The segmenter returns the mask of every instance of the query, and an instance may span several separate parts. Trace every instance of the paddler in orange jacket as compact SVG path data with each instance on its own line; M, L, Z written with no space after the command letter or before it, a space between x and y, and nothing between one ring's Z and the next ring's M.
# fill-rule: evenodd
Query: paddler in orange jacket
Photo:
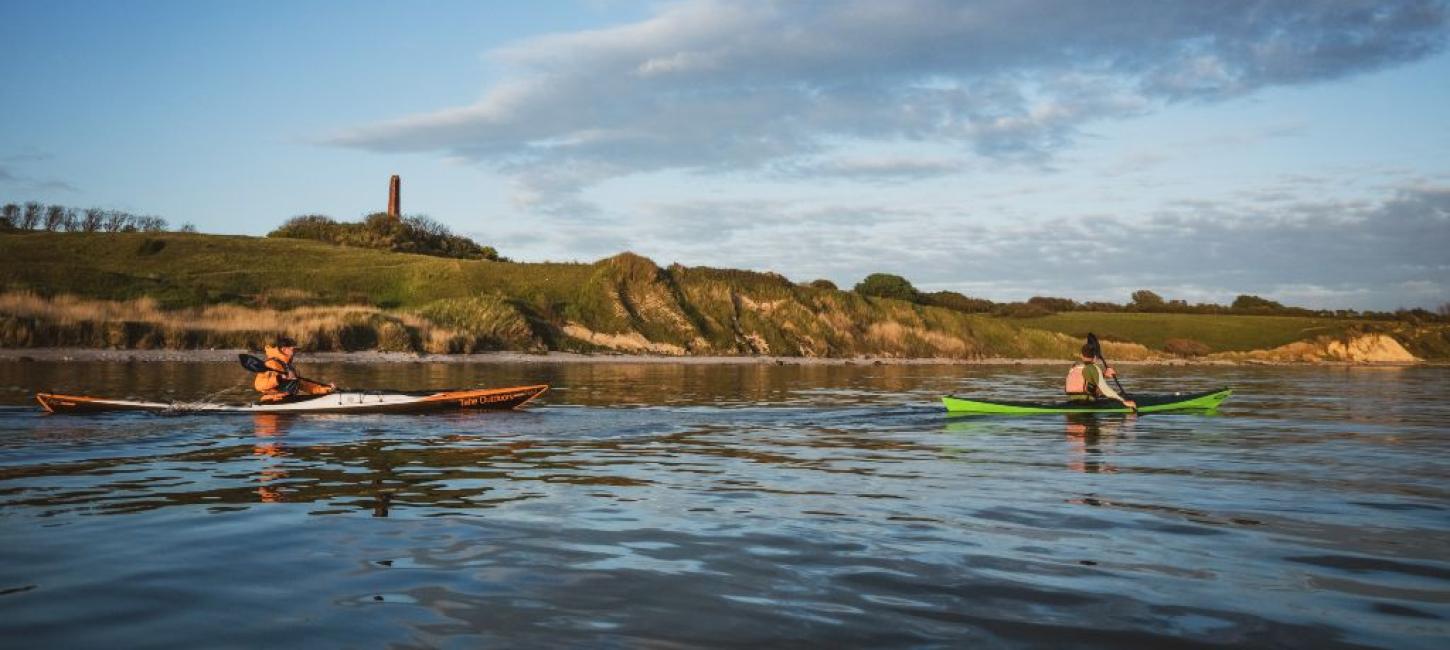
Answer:
M294 368L292 363L296 353L296 341L282 336L265 348L266 357L265 364L271 371L258 373L254 380L254 387L262 394L260 401L264 403L272 403L284 401L291 396L300 394L307 395L325 395L336 391L335 384L322 384L301 378Z

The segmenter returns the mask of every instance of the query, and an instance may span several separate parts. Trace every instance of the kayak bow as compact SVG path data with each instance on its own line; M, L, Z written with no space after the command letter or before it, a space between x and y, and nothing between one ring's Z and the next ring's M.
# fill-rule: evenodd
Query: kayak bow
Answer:
M414 393L348 391L275 403L258 403L242 405L148 402L46 393L37 394L36 399L46 411L53 413L90 413L124 411L196 413L312 413L405 414L467 409L504 410L518 408L548 390L547 384L502 388L460 390Z
M998 401L974 400L951 396L942 397L947 412L952 413L1004 414L1099 413L1128 413L1133 412L1118 402L1110 400L1091 402L1075 402L1069 401L1047 402ZM1136 400L1139 413L1148 413L1181 410L1212 410L1229 397L1232 391L1229 387L1200 393L1176 393L1165 395L1137 395Z

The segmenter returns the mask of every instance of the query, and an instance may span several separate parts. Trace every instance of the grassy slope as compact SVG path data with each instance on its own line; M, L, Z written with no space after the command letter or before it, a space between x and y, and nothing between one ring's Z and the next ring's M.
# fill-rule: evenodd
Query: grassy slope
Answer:
M26 233L0 236L0 290L24 290L108 300L150 297L171 309L226 303L254 306L362 303L409 314L501 346L571 350L622 349L640 341L691 354L770 354L787 356L1006 357L1071 357L1075 339L1092 330L1110 340L1133 341L1157 350L1170 338L1191 338L1216 351L1263 349L1319 335L1336 335L1360 324L1353 321L1292 317L1155 314L1067 313L1032 319L1002 319L794 284L779 275L703 267L662 269L646 258L625 253L596 263L507 263L450 259L341 247L311 241L193 234ZM1443 345L1445 327L1425 335L1426 350Z
M289 288L320 294L319 299L345 301L352 295L384 307L417 307L442 298L458 298L493 289L545 303L569 300L560 290L585 278L591 269L583 264L539 264L521 265L398 254L298 240L173 233L156 234L36 233L0 236L0 256L7 260L0 270L0 282L12 289L25 288L51 293L67 293L105 299L126 299L150 295L169 307L199 306L209 302L245 301L272 289ZM165 246L151 255L139 254L145 240L163 241Z
M1116 313L1070 312L1029 319L1011 319L1015 324L1083 337L1090 331L1108 339L1137 342L1154 349L1162 349L1166 339L1184 338L1201 342L1214 351L1242 351L1273 348L1292 342L1323 335L1336 336L1365 323L1359 321L1323 318L1283 316L1213 315L1159 313Z
M592 264L562 263L520 264L448 259L333 246L310 241L174 233L146 234L25 233L0 236L0 288L108 300L123 300L149 296L172 310L209 304L278 305L268 296L285 296L291 304L365 303L417 315L454 330L481 318L507 324L523 317L545 348L566 350L625 349L640 343L656 343L690 354L770 354L790 356L1066 356L1072 344L1062 337L979 316L791 284L779 275L707 268L659 267L648 259L626 253Z

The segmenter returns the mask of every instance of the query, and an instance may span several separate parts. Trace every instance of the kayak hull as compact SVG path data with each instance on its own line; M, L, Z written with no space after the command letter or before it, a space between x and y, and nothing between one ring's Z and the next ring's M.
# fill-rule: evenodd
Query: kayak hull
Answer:
M36 399L47 412L60 414L77 414L132 411L162 413L234 414L240 413L351 414L407 414L465 410L506 410L520 407L547 391L548 385L534 385L502 388L455 390L426 393L343 392L280 403L258 403L242 405L172 403L136 401L49 393L38 393Z
M1118 402L1110 400L1091 402L1077 402L1065 401L1049 403L1031 402L974 400L952 396L942 397L947 412L952 413L997 414L1006 415L1081 413L1128 413L1133 412ZM1233 393L1229 387L1198 393L1179 393L1159 395L1135 395L1139 413L1147 413L1190 410L1205 411L1216 408Z

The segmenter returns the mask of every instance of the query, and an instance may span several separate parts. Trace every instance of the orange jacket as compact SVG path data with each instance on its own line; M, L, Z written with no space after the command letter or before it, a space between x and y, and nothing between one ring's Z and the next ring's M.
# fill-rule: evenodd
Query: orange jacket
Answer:
M291 372L291 357L285 354L278 348L269 345L265 347L266 360L265 365L273 371L257 373L254 381L254 388L260 392L266 393L275 391L282 381L284 376Z
M254 388L265 395L273 394L278 395L282 394L279 388L283 381L297 378L297 373L291 364L292 357L283 353L280 349L270 345L265 348L266 357L265 364L272 371L257 373L254 382ZM330 394L334 390L328 386L304 380L299 383L296 392L315 395Z

